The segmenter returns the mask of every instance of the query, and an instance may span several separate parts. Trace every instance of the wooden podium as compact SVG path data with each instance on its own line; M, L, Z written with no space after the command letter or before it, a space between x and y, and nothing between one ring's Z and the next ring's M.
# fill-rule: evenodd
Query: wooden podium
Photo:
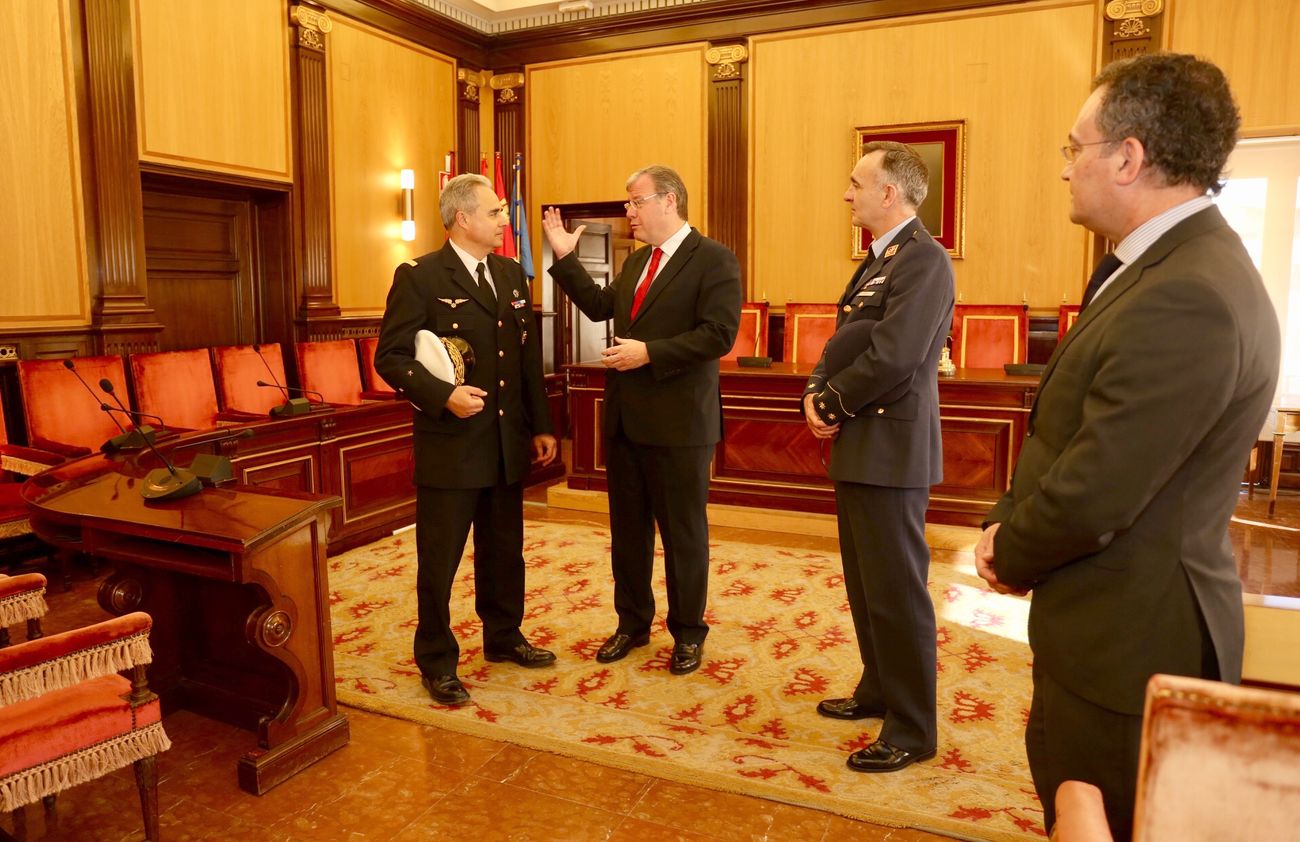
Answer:
M57 467L27 481L23 491L37 535L56 546L111 561L116 570L99 588L100 605L115 615L142 609L153 617L151 687L162 696L165 709L182 707L256 731L257 745L238 761L238 782L245 791L261 794L349 741L348 722L336 707L325 555L330 510L340 504L340 497L237 485L209 487L186 499L146 504L139 491L145 475L158 461L148 452L127 457L95 455ZM207 432L172 439L163 449L172 452L221 435Z

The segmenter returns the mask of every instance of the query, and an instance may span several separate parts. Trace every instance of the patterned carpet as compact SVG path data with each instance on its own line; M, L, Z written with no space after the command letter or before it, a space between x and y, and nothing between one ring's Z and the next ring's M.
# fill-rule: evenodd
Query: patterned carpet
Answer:
M459 672L474 700L454 710L432 704L421 687L409 650L415 618L413 533L387 539L331 559L330 576L338 700L356 707L719 790L742 792L893 826L908 826L965 838L1005 840L1041 837L1041 812L1031 786L1021 741L1030 693L1029 649L1024 641L1028 602L988 592L968 564L933 563L930 588L938 610L939 754L894 775L861 775L845 768L845 755L873 740L879 720L836 722L814 714L817 700L850 692L860 670L838 557L822 553L725 542L713 544L708 640L701 670L683 678L668 674L671 641L660 619L651 643L614 665L597 664L593 655L614 624L608 530L586 525L529 521L526 525L527 602L524 630L533 643L556 650L560 662L553 669L529 670L484 660L473 604L474 580L467 556L454 587L452 618L463 649ZM664 606L662 574L656 588L661 612Z

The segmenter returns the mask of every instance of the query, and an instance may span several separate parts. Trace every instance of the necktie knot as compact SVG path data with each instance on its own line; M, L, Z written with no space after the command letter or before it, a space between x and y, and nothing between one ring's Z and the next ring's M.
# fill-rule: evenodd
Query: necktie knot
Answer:
M1105 281L1111 277L1123 263L1113 252L1105 254L1090 277L1085 290L1080 309L1081 311L1089 305Z

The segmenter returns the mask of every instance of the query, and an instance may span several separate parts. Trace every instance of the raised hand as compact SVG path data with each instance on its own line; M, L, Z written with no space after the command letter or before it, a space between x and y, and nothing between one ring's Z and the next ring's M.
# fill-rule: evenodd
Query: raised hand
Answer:
M544 233L550 245L555 260L559 260L566 256L574 250L581 236L586 229L586 225L580 225L575 231L570 233L566 230L559 210L553 206L543 210L542 224Z

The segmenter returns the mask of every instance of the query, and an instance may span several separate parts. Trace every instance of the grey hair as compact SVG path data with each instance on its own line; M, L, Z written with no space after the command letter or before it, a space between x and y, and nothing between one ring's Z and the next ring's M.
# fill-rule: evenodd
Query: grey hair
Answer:
M677 198L677 209L679 217L684 221L688 221L688 202L687 191L683 181L676 171L668 167L660 165L650 165L635 172L627 179L626 187L630 188L635 181L644 175L650 176L655 187L655 192L661 194L673 193Z
M482 186L492 189L492 183L485 177L479 174L465 173L450 179L442 191L439 202L440 215L445 229L449 232L454 227L457 213L462 211L472 215L478 208L478 201L475 188Z
M894 184L900 192L904 201L914 209L919 208L927 196L929 179L928 169L919 154L911 147L903 143L892 141L873 141L863 145L862 152L863 156L882 150L884 154L879 173L879 184Z

